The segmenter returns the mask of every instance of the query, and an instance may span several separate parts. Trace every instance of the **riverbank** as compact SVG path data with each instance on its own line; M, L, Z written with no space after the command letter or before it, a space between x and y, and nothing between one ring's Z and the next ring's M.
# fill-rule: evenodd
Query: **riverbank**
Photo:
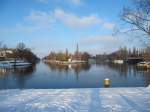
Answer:
M64 61L52 60L45 60L43 61L47 63L60 64L74 64L87 63L87 61L77 60L68 61Z
M78 89L28 89L22 90L18 89L4 90L0 90L0 103L1 101L0 110L3 112L33 112L43 112L47 111L54 112L78 112L82 111L87 112L117 112L149 112L150 110L150 87L137 87L135 88L98 88Z

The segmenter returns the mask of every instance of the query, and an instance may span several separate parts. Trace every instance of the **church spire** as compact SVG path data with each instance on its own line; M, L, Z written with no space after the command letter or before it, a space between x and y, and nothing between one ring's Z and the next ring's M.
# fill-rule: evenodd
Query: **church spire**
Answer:
M78 44L77 42L77 47L76 52L78 56L79 53L79 49Z

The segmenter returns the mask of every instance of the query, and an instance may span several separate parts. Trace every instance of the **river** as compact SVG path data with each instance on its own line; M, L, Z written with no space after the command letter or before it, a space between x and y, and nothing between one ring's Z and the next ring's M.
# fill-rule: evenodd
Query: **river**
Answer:
M103 82L104 78L109 78L111 83L110 87L145 87L149 85L150 83L150 71L148 70L141 70L137 69L135 65L130 65L124 64L120 65L114 64L94 63L90 64L66 65L62 65L46 64L42 62L40 62L34 66L25 67L5 68L0 68L0 89L22 89L27 88L29 89L34 88L38 89L59 88L93 88L104 87Z

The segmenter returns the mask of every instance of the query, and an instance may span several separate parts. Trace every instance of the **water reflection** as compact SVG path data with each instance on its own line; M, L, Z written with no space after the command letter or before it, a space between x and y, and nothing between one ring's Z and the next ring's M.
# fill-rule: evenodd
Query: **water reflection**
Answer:
M34 64L33 66L19 67L15 67L12 69L12 73L16 74L17 75L21 75L25 76L26 75L30 75L34 72L36 68Z
M5 68L0 68L0 76L3 76L9 73L9 72L10 71Z
M16 75L18 74L19 75L23 75L21 76L32 74L35 70L35 66L23 66L19 67L15 67L7 68L9 67L5 68L6 67L0 67L0 76L2 76L6 75L10 73L12 73Z
M136 65L122 64L107 63L96 63L96 65L102 67L100 66L107 67L109 69L116 70L114 71L118 72L119 75L126 77L131 74L136 75L134 76L138 75L139 71L140 70L136 68ZM142 70L143 73L145 73L145 70Z
M18 88L24 88L25 86L26 81L31 77L33 73L36 69L35 65L31 66L26 66L18 67L4 68L5 67L1 68L0 69L0 88L6 88L4 89L11 88L15 88L13 87L17 85ZM12 86L11 84L12 82Z
M54 71L59 70L60 72L63 71L67 72L71 69L72 69L76 72L74 73L78 73L82 71L82 70L87 71L90 69L91 65L87 63L81 64L56 64L48 63L44 63L47 64L49 66L52 71Z
M104 63L96 63L76 64L67 64L62 65L39 62L37 65L25 67L2 68L0 68L0 89L15 88L67 88L84 88L103 87L103 80L108 77L111 81L111 87L131 87L148 86L150 83L150 70L146 69L137 69L135 65L120 64Z
M86 71L90 70L91 66L89 63L74 64L59 64L45 63L50 69L52 71L59 71L60 75L63 71L64 72L67 74L72 70L73 70L75 75L76 75L76 79L78 80L79 79L79 75L82 71Z
M131 64L122 64L106 63L96 63L96 65L100 67L104 67L108 69L109 70L116 71L119 76L121 77L125 77L127 79L133 77L136 79L142 78L140 79L141 81L143 77L144 82L143 82L144 84L142 85L147 86L150 84L150 69L141 69L137 68L135 64L129 65ZM136 82L132 81L135 83L139 83L140 82Z

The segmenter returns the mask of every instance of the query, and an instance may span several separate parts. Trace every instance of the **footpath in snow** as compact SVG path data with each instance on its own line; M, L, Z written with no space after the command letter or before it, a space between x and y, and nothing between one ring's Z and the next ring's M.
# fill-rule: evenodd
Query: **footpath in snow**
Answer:
M90 89L92 88L86 89L26 89L22 90L16 89L4 90L0 90L0 112L150 112L150 87L145 88L141 87L136 87L138 88L96 88Z

